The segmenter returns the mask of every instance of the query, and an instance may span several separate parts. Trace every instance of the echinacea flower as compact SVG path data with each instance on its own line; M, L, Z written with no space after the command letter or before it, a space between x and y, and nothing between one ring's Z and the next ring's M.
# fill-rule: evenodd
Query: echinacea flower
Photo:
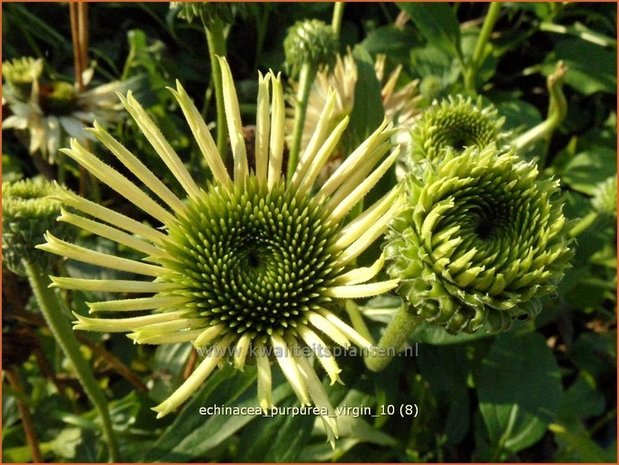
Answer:
M459 153L449 149L432 170L427 168L421 177L411 175L407 179L408 207L394 220L386 241L385 251L389 276L402 279L399 293L410 305L410 313L454 332L462 331L471 332L484 327L493 331L507 329L514 318L534 317L540 310L539 298L554 291L572 254L566 219L563 214L558 180L540 178L536 164L520 161L513 151L501 152L492 144L482 149L472 146Z
M335 64L332 69L326 69L318 72L310 90L307 112L302 135L302 144L307 145L312 135L313 129L320 118L322 109L326 102L330 92L335 92L336 98L336 105L332 125L335 126L340 119L352 112L354 104L354 94L358 77L356 64L352 53L348 52L345 56L337 55ZM417 85L417 81L412 81L397 89L397 83L402 70L401 66L396 67L388 76L385 82L385 55L379 55L375 62L375 70L377 78L382 84L381 94L386 118L392 123L396 129L405 129L407 133L411 124L420 111L417 107L419 96ZM288 112L287 124L291 129L294 115L292 110ZM293 91L298 84L293 83Z
M349 156L325 184L315 191L314 181L339 139L349 119L345 118L331 131L325 125L334 109L335 97L331 96L291 179L282 176L284 141L284 99L280 79L271 72L259 80L254 172L248 166L238 102L228 62L220 58L227 121L234 164L232 178L228 173L204 121L179 82L173 92L214 178L202 187L193 180L183 163L139 103L129 94L121 101L188 196L180 200L144 164L97 124L91 131L161 202L156 202L136 184L105 164L76 141L64 152L151 217L161 226L152 227L63 190L55 196L65 204L93 218L65 211L59 219L132 248L145 256L141 261L104 254L47 235L47 242L39 248L76 260L142 275L148 280L98 280L53 276L54 285L69 289L148 293L152 296L89 303L91 313L110 312L121 318L77 316L76 329L109 332L127 332L136 343L160 345L187 341L209 353L190 376L168 399L153 409L166 416L193 394L222 360L231 359L238 370L251 360L257 365L259 406L268 410L272 405L270 360L276 360L300 401L333 410L311 363L297 349L309 346L333 383L337 380L340 369L328 348L331 341L345 347L352 342L367 349L372 345L337 315L340 299L370 297L395 288L397 280L367 283L383 268L382 256L370 267L355 268L354 260L383 233L400 204L397 187L352 221L347 221L347 214L395 162L397 151L386 157L392 132L385 122ZM334 417L322 417L331 441L338 434ZM134 311L148 311L145 315L131 316Z
M470 97L466 98L461 95L451 96L440 101L434 101L432 105L422 113L421 117L413 124L411 149L408 162L412 165L425 161L432 163L441 157L445 150L449 149L461 152L467 147L474 147L481 149L493 143L500 148L503 143L504 136L501 132L505 119L499 115L494 105L484 105L480 96L475 103Z
M83 141L90 137L84 128L96 120L102 123L118 121L120 108L117 101L116 93L127 89L131 82L114 81L82 92L78 91L73 84L65 81L44 81L40 79L43 63L42 59L21 59L10 63L13 70L19 62L20 73L11 72L3 76L8 85L3 95L3 102L7 103L11 113L2 123L3 129L14 129L27 132L28 138L27 143L30 154L39 151L52 162L60 146L71 137ZM19 78L30 75L34 77L29 84L28 91ZM93 76L93 70L89 69L84 74L86 85ZM8 65L3 62L3 68ZM29 66L31 70L25 68Z

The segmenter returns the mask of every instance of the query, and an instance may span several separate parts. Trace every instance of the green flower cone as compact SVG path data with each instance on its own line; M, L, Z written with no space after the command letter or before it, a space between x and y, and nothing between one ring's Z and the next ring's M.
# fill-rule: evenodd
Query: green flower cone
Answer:
M441 157L447 149L461 152L467 147L476 147L481 149L491 143L500 145L502 137L501 130L505 119L499 115L493 105L484 106L480 96L475 103L471 98L465 98L461 95L433 102L433 104L422 115L413 127L411 135L412 139L410 158L409 162L413 166L425 160L433 163Z
M34 248L35 245L41 242L46 231L53 230L55 235L65 238L72 236L70 228L64 224L55 222L61 210L61 202L48 198L55 189L53 183L42 179L31 178L14 182L2 182L2 220L3 236L2 251L4 263L12 272L25 276L22 260L38 264L43 270L51 270L54 262L58 261L57 257L52 256Z
M536 165L519 161L512 150L501 154L493 144L483 149L469 147L462 152L448 151L435 167L426 170L421 178L411 176L407 177L408 206L394 221L387 237L385 251L389 276L402 280L398 293L410 304L409 311L412 315L441 326L452 332L473 332L484 327L492 331L507 330L514 318L533 318L540 310L540 297L554 292L572 255L566 219L563 214L558 181L540 178Z

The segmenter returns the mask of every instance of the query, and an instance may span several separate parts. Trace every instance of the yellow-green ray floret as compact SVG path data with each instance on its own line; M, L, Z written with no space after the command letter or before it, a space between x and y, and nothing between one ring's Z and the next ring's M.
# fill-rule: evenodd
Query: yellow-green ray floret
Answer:
M383 268L384 256L368 267L354 267L354 260L384 233L402 202L397 187L350 222L346 215L369 192L396 161L398 149L385 157L393 131L385 121L357 148L319 188L315 181L337 144L349 120L345 117L332 129L331 124L336 99L332 93L292 176L286 180L282 172L285 131L284 98L280 78L271 73L259 78L255 147L255 170L249 169L237 95L227 61L221 59L224 102L233 160L232 176L227 170L204 120L179 82L172 90L214 178L207 186L198 185L150 117L130 93L122 98L123 104L187 195L181 199L135 156L96 123L91 132L141 183L136 183L104 163L76 140L64 152L150 217L157 227L142 223L62 189L54 196L80 214L64 212L59 220L131 248L143 255L141 261L102 253L47 235L47 242L38 248L72 259L139 275L145 279L92 279L52 277L55 286L79 290L150 294L150 296L89 303L91 313L108 312L104 317L77 316L76 329L110 332L126 332L138 344L165 344L189 342L207 354L189 378L155 410L162 416L170 413L193 394L221 361L230 359L239 370L249 361L255 362L258 373L258 401L263 410L271 407L271 361L277 362L301 403L327 408L329 415L322 418L331 441L338 435L334 411L304 349L310 348L332 382L338 381L340 370L329 348L333 343L346 347L352 342L367 349L372 345L338 316L343 299L369 297L394 289L398 280L371 282Z
M539 298L554 291L572 254L557 180L541 179L535 164L519 161L512 151L500 153L492 144L481 150L471 146L460 153L449 151L433 169L427 169L421 178L410 175L407 179L408 206L394 221L388 236L385 250L389 275L403 279L398 293L409 302L411 312L452 332L462 331L471 332L484 327L494 331L507 329L514 318L535 316L540 310Z
M444 154L445 150L449 149L461 152L467 147L483 148L489 144L495 143L498 147L501 143L501 130L504 123L504 118L500 117L494 106L490 105L484 106L480 96L475 103L471 98L465 98L461 95L456 95L433 103L422 115L413 127L410 161L413 165L424 160L434 162Z

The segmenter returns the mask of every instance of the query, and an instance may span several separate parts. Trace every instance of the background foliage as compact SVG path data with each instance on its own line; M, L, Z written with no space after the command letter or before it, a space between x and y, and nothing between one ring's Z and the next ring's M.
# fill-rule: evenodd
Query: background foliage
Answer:
M342 417L336 450L331 450L313 417L200 416L197 408L210 405L255 405L255 369L240 373L227 367L213 375L179 413L158 421L150 408L171 393L195 359L188 345L157 347L135 346L123 335L79 334L83 350L107 394L123 461L383 461L616 461L616 216L597 215L594 224L579 235L573 266L534 323L519 324L506 334L452 336L433 327L418 328L410 338L413 356L400 356L380 375L368 371L359 357L348 357L341 377L347 384L328 387L334 405L370 407L374 414L393 404L395 415ZM569 113L548 145L538 144L526 156L543 160L545 172L561 178L570 218L583 218L595 211L591 201L600 183L616 173L616 5L612 3L505 3L473 84L506 118L506 126L516 135L544 120L549 102L545 80L560 59L569 67L565 89ZM206 181L197 150L188 137L177 107L166 87L179 78L209 122L216 119L207 48L201 24L178 19L167 3L90 3L90 58L96 61L95 83L140 76L135 92L190 167L195 179ZM11 463L31 460L16 402L18 396L31 409L44 458L53 461L94 461L106 459L96 416L37 309L27 283L3 268L3 367L17 372L24 390L20 393L3 384L3 459ZM419 78L423 107L435 99L463 90L463 63L470 61L488 4L354 3L345 6L340 49L353 48L360 60L386 53L388 66L403 65L400 84ZM288 27L301 18L318 18L330 22L334 5L325 3L285 4L248 4L243 16L237 16L228 33L228 54L247 125L254 119L257 70L285 70L282 42ZM4 4L3 9L3 60L23 56L44 57L49 75L73 81L73 57L67 4ZM40 167L12 131L3 131L3 181L40 175ZM378 88L373 74L361 71L350 128L359 132L381 118L370 104ZM132 122L126 119L112 128L112 133L156 170L160 162ZM398 304L396 298L385 297L361 303L376 337ZM276 379L274 398L281 405L298 405L288 385ZM67 308L84 313L87 292L65 294ZM66 263L70 275L92 276L104 272L86 265ZM77 166L67 165L67 184L77 190L80 181ZM102 190L103 203L124 209L112 191ZM400 406L417 404L419 416L399 415ZM110 250L106 240L83 237L99 250ZM45 174L54 177L56 166Z

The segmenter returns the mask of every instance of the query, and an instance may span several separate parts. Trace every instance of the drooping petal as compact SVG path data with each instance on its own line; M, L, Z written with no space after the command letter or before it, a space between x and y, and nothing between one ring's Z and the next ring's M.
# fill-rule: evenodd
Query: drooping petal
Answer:
M364 283L372 279L382 270L385 259L384 254L382 254L370 267L362 267L353 269L344 274L341 275L336 279L335 284L342 285L351 285Z
M155 309L163 309L181 305L189 301L189 297L169 295L170 296L160 296L141 298L125 299L96 302L87 302L90 313L101 311L111 311L116 312L135 311Z
M114 319L94 318L82 316L74 312L74 316L78 319L74 324L74 330L84 330L106 332L122 332L131 331L150 324L173 321L176 321L183 316L187 315L187 311L175 311L128 318L118 318Z
M321 364L329 376L332 385L333 383L340 381L339 374L341 370L331 352L327 346L320 337L307 327L303 325L298 325L297 330L304 341L313 351Z
M261 409L267 411L271 409L273 405L272 396L272 382L270 362L266 353L266 347L260 343L257 349L256 360L258 376L257 385L257 395Z
M318 309L321 316L340 331L343 334L357 345L362 348L370 349L374 345L367 340L351 327L345 323L331 312L325 309Z
M50 276L52 282L49 287L54 287L74 290L89 291L129 293L134 293L163 292L178 289L178 284L153 281L114 280L100 279L91 279Z
M70 213L61 208L61 215L58 220L74 225L84 230L108 239L152 256L165 256L169 259L174 259L160 249L150 243L128 234L110 226Z
M336 413L329 399L325 390L315 372L308 361L304 357L299 357L298 362L299 372L304 379L308 388L309 395L316 406L320 409L327 409L328 415L321 415L320 417L323 422L327 435L327 439L333 448L335 448L335 441L339 435Z
M363 298L375 296L389 291L395 288L399 283L399 278L386 281L365 284L338 286L332 286L325 291L325 294L331 297L340 298Z
M244 333L238 341L235 347L234 352L234 367L242 371L244 367L247 355L249 350L252 337L251 333Z
M364 180L360 183L349 193L343 198L336 194L329 201L325 207L330 210L333 209L330 218L335 222L339 221L355 205L364 197L393 164L397 160L399 153L399 149L395 149L389 157L385 160Z
M55 237L50 233L46 233L44 236L47 242L36 246L36 248L75 260L100 266L155 277L165 274L166 269L161 267L143 263L99 252L73 244L66 242Z
M152 228L133 219L81 197L65 189L58 188L52 197L60 201L64 204L77 209L85 213L115 226L120 229L130 232L158 244L162 243L167 238L164 234Z
M156 418L160 418L170 413L187 399L195 392L211 373L224 356L227 348L233 336L229 336L222 339L213 349L181 386L163 402L152 409L158 413Z
M328 336L328 337L341 346L347 348L350 346L350 342L344 333L340 331L337 327L327 320L324 316L319 313L315 312L309 312L307 315L308 322L316 328Z
M308 406L311 403L305 383L299 372L296 359L292 353L292 349L289 347L281 336L274 334L270 336L273 345L275 357L283 372L301 403Z

